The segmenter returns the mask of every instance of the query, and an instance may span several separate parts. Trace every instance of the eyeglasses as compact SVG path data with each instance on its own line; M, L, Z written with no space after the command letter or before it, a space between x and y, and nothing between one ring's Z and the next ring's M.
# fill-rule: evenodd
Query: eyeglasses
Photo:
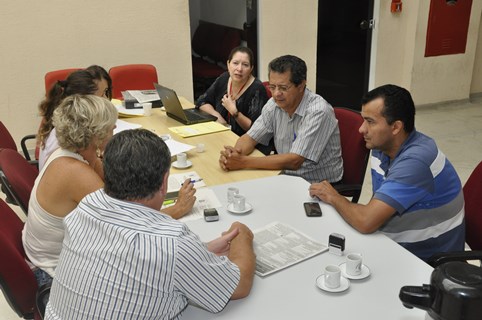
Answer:
M288 91L293 85L294 84L289 84L291 85L268 85L269 90L270 90L273 94L276 89L281 92L284 93Z

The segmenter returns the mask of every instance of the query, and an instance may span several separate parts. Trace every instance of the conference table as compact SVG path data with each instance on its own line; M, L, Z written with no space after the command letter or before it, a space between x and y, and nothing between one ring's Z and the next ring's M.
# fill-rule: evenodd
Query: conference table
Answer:
M408 309L403 306L398 297L400 288L405 285L418 285L429 283L432 270L430 266L381 233L365 235L358 232L347 224L331 206L320 202L323 213L322 217L306 217L302 202L313 201L308 192L309 183L302 178L284 175L279 175L259 179L240 181L211 187L222 204L218 211L221 218L216 222L207 222L200 220L190 221L186 224L206 242L218 236L230 226L233 221L241 221L253 230L260 229L273 222L280 222L286 224L319 242L327 245L329 234L336 232L344 235L346 239L345 256L340 256L326 252L262 278L256 275L250 295L244 299L230 301L224 310L217 314L213 314L194 306L188 306L181 319L234 319L371 319L412 320L424 318L424 312L417 309ZM317 277L322 274L325 266L331 264L339 265L345 261L346 254L353 252L362 253L363 263L370 269L371 275L364 280L352 280L348 290L338 293L325 292L317 287L315 283ZM254 209L249 213L242 216L227 212L227 188L231 186L237 187Z
M219 151L226 145L234 145L238 137L230 131L226 131L187 138L183 138L168 130L169 127L182 125L177 121L166 116L165 112L159 109L153 109L152 115L148 117L123 118L123 120L138 124L161 135L168 134L178 141L196 146L199 142L205 144L205 152L197 153L194 149L188 152L188 157L194 165L188 169L182 170L171 168L171 173L181 173L187 171L196 171L204 180L208 188L212 189L222 206L218 210L220 218L218 222L206 222L202 219L187 221L187 225L206 242L217 237L235 221L240 221L255 231L274 222L283 223L326 245L330 234L335 232L344 235L346 239L345 256L340 256L325 252L265 277L255 276L253 287L249 296L243 299L230 301L223 311L213 314L194 306L188 306L181 319L278 319L392 319L407 320L424 319L424 312L417 309L406 309L398 298L400 288L405 285L418 285L429 283L432 270L430 266L379 232L367 235L361 234L346 223L332 206L319 202L323 212L322 217L306 217L302 203L315 200L308 195L309 183L302 178L284 175L275 170L245 170L225 172L218 165ZM331 264L339 265L345 261L346 254L351 252L362 253L363 262L370 270L370 276L362 280L351 280L350 287L345 291L337 293L323 291L316 286L316 280L323 272L324 267ZM227 187L236 186L253 207L252 211L242 216L227 212ZM193 107L190 102L180 96L183 107ZM261 152L255 151L252 155L263 156Z
M131 123L140 124L142 128L150 130L160 135L168 134L177 141L195 146L201 143L205 145L204 152L198 153L195 148L187 152L188 160L192 162L192 166L186 169L177 169L171 166L171 174L182 173L195 170L208 186L219 184L239 181L277 175L280 170L242 170L226 172L221 169L218 163L219 156L225 145L233 146L239 137L230 130L203 135L184 138L169 130L170 127L182 126L183 124L167 116L165 111L160 108L153 108L151 116L130 117L121 119ZM193 104L183 97L178 97L184 109L185 108L192 108ZM265 156L256 149L251 155L256 156Z

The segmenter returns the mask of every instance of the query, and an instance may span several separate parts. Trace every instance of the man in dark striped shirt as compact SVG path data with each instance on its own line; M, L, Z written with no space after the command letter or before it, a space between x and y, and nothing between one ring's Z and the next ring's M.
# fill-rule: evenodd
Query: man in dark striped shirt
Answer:
M206 244L200 241L199 237L191 232L185 224L160 211L167 189L170 161L170 153L162 139L148 130L141 129L124 131L114 136L107 146L104 155L105 187L86 196L79 205L65 220L65 236L62 250L46 311L46 319L178 319L189 302L212 312L220 312L231 299L239 299L248 295L252 285L255 267L255 257L252 245L254 235L245 225L236 222L220 237Z

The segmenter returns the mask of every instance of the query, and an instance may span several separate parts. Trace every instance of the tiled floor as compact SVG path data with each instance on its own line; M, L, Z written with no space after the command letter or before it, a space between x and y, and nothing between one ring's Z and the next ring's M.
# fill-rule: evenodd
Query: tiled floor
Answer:
M474 168L482 159L482 96L475 101L464 103L454 103L421 107L417 109L416 122L416 129L434 138L441 150L453 164L464 184ZM19 319L16 315L10 308L4 297L0 293L0 320L4 320ZM360 203L367 203L371 196L371 181L368 168ZM17 208L20 215L23 219L23 213Z

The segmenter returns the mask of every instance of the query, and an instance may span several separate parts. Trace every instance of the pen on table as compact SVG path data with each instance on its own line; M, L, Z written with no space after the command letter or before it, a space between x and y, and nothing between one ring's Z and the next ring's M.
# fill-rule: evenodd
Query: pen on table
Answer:
M169 199L171 200L165 200L163 203L163 205L167 205L174 204L175 202L175 200L173 199Z
M190 182L190 183L194 183L193 184L197 182L203 181L203 179L201 178L196 180L191 179ZM183 185L183 183L180 184Z

